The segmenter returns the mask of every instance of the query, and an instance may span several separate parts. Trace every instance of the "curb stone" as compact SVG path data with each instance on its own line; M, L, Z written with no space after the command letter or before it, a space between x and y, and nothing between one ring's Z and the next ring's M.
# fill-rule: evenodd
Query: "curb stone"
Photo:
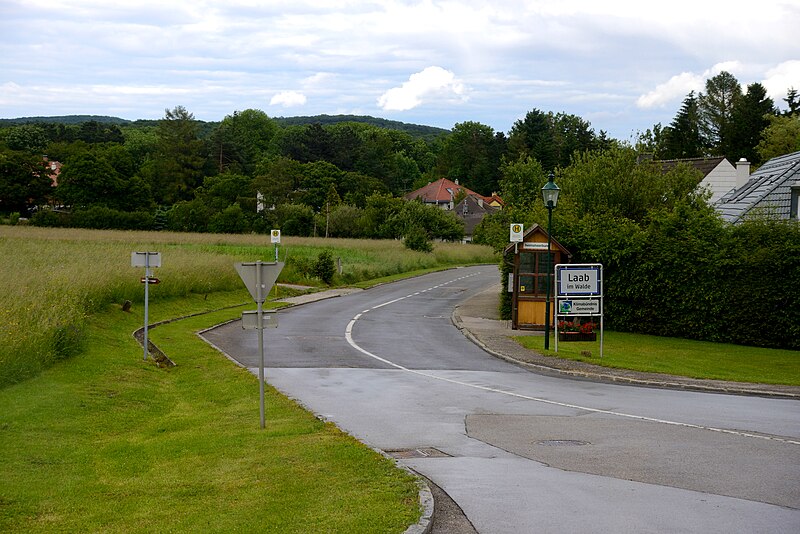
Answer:
M800 387L745 383L687 378L653 373L644 373L626 370L618 370L593 364L549 357L523 347L510 338L512 334L504 332L487 333L481 334L466 326L459 309L460 305L453 310L451 322L471 341L488 353L500 359L514 363L540 373L564 376L601 382L679 390L792 399L800 399ZM503 345L513 344L507 350L503 350Z

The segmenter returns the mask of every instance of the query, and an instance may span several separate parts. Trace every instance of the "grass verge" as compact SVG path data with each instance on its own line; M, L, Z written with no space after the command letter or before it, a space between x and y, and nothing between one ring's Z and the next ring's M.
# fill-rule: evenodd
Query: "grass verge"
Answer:
M586 362L607 367L668 374L693 378L769 384L800 385L800 352L796 351L753 347L607 331L604 340L604 354L601 360L599 337L597 342L559 342L557 354L554 350L544 351L544 338L540 336L520 336L514 338L523 346L549 356ZM581 354L588 351L592 356ZM552 338L550 348L554 349Z
M274 250L264 235L228 235L157 232L135 232L0 226L0 302L0 387L23 381L51 365L80 351L84 325L88 317L112 303L141 302L144 296L140 280L144 269L130 267L131 252L147 250L162 252L162 266L154 271L162 283L149 289L151 301L195 294L205 295L239 288L242 284L233 266L235 261L274 260ZM490 247L439 242L431 254L407 251L399 241L305 238L286 238L280 249L281 258L287 260L278 282L322 287L326 285L313 274L315 263L322 252L331 252L343 271L333 277L333 285L356 283L407 272L496 261Z
M59 361L30 380L0 389L0 532L156 532L181 531L340 532L400 532L419 517L416 485L412 477L352 438L316 418L270 388L266 392L266 430L259 429L258 379L232 364L193 334L199 329L235 317L252 304L245 290L162 300L150 308L151 320L156 321L241 303L247 304L167 324L151 330L151 337L179 366L165 371L142 361L141 348L130 335L142 322L141 306L135 306L133 313L123 313L116 304L87 319L84 350L70 359Z

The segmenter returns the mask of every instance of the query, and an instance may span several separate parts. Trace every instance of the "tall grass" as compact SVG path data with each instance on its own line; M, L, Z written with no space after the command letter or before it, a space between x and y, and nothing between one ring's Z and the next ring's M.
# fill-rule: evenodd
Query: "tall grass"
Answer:
M143 300L142 269L129 266L132 251L157 251L162 253L162 266L154 272L163 283L150 287L150 299L235 290L244 288L232 264L237 261L274 260L274 250L268 236L106 231L40 228L21 226L0 226L0 387L23 380L78 350L86 317L110 303ZM488 247L454 244L438 244L432 254L408 251L397 241L340 240L316 238L283 238L279 257L288 263L278 281L318 285L301 266L315 259L323 249L331 249L335 257L341 259L343 272L334 282L349 283L422 269L462 264L493 262L494 258Z

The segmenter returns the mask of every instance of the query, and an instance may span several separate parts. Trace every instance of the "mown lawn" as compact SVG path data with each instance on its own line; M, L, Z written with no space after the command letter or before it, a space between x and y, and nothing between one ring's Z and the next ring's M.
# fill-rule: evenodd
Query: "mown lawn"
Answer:
M152 321L243 303L248 304L199 316L151 329L151 338L179 365L165 370L142 360L142 350L130 334L143 323L141 304L126 314L115 304L88 318L81 352L57 363L27 381L0 389L0 531L7 532L363 532L401 532L419 517L416 481L388 460L310 414L269 387L266 392L266 429L260 429L258 379L231 363L195 335L195 331L234 317L254 305L244 289L238 291L160 300L150 306Z
M659 373L695 378L771 384L800 385L800 352L796 351L750 347L735 345L606 331L604 339L603 358L600 358L599 334L597 342L559 342L557 354L552 336L549 351L544 351L544 338L540 336L520 336L515 338L521 345L546 355L583 361L607 367ZM592 356L581 354L588 351Z

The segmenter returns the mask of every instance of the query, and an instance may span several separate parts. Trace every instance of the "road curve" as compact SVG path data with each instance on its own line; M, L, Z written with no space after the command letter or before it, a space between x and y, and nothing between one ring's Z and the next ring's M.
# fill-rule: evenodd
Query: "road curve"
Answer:
M371 446L390 452L405 464L432 480L456 501L479 532L800 532L800 405L798 401L643 388L540 375L489 355L464 337L449 321L455 305L500 282L497 268L484 266L444 271L280 312L279 329L265 331L266 378L272 385ZM258 350L255 333L232 323L204 333L204 337L241 364L256 372Z

